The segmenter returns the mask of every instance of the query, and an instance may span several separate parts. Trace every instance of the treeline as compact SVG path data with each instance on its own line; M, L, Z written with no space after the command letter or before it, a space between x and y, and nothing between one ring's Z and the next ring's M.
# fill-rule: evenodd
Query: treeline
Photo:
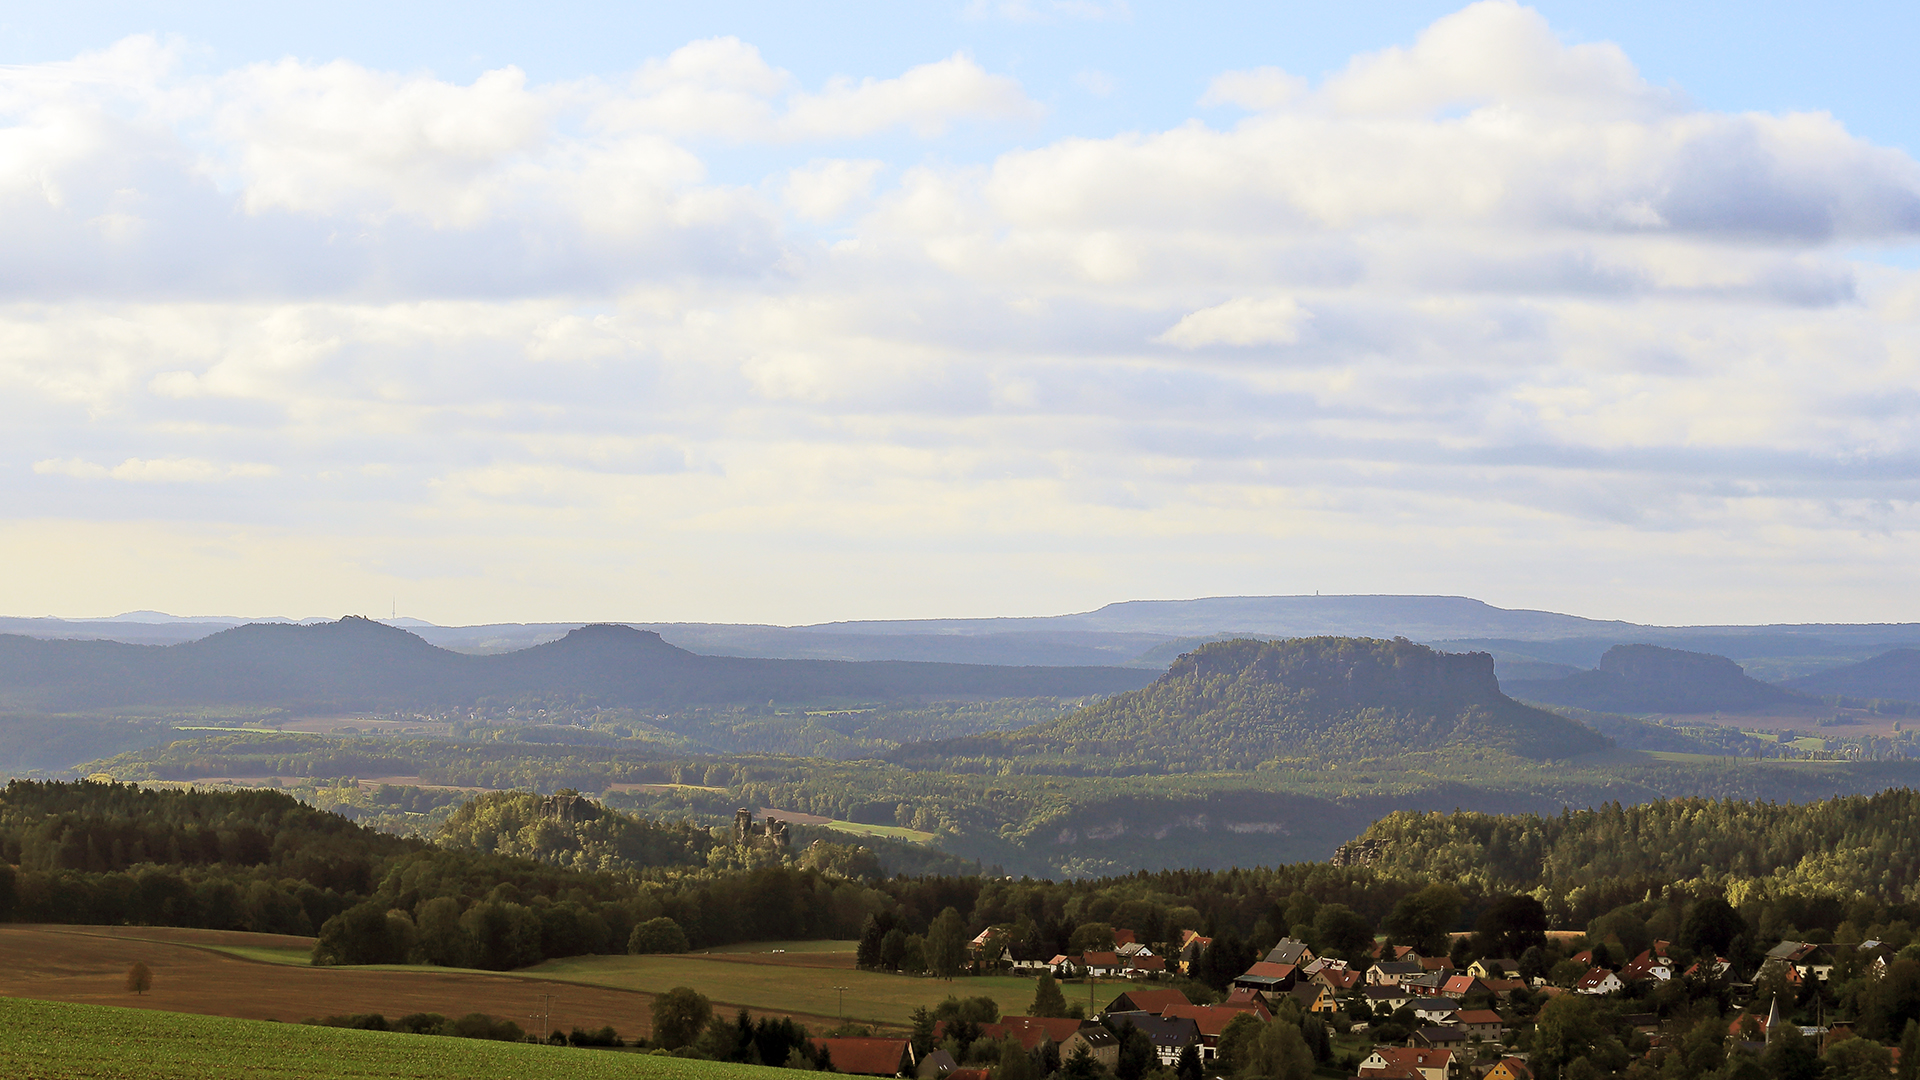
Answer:
M372 886L387 859L422 845L368 830L277 793L175 791L83 782L67 784L14 780L0 795L0 917L51 923L140 923L309 934Z
M1733 898L1823 894L1901 903L1920 899L1920 839L1912 825L1920 816L1920 792L1900 787L1873 795L1847 796L1803 804L1686 798L1624 806L1614 802L1595 809L1550 815L1428 814L1396 811L1369 827L1361 841L1382 851L1374 867L1388 874L1441 877L1488 890L1540 891L1572 911L1586 905L1585 894L1676 882L1724 890Z

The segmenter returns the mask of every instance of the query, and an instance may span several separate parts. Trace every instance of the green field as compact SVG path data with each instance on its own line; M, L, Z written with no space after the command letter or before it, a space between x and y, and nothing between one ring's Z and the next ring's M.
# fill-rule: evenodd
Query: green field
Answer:
M832 820L820 827L856 835L886 837L916 843L931 843L935 838L935 834L905 827L858 823L849 821Z
M597 1080L601 1078L645 1078L649 1080L767 1080L773 1069L620 1052L350 1030L18 999L0 999L0 1028L8 1033L0 1043L0 1074L18 1080L198 1080L208 1078L354 1078L482 1080Z
M698 955L642 956L586 956L549 961L515 974L585 984L659 993L677 986L689 986L716 1001L774 1011L832 1017L840 1015L840 987L846 987L844 1013L849 1020L890 1025L906 1025L915 1006L931 1007L948 995L994 997L1004 1014L1025 1014L1034 997L1035 980L1012 976L963 977L952 981L835 967L750 962L716 953L712 958ZM1123 983L1097 984L1102 1006L1125 987ZM1082 983L1065 986L1070 1001L1085 999L1086 989Z

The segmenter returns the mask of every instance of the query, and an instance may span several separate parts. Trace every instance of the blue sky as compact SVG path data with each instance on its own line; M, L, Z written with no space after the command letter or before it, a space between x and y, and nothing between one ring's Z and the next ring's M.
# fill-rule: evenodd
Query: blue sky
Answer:
M1032 2L994 4L404 5L49 4L0 18L0 359L0 554L41 571L0 585L0 611L91 616L136 608L303 616L385 608L440 622L588 618L804 622L843 618L1054 613L1126 598L1313 591L1463 593L1503 604L1663 622L1913 619L1920 474L1920 283L1913 276L1920 207L1908 7L1556 4L1158 5Z

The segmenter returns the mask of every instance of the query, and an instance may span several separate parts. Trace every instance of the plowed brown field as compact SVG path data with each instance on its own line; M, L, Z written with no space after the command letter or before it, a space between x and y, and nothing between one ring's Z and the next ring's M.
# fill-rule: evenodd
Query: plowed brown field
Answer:
M550 1009L553 1028L612 1026L627 1039L649 1032L651 993L524 977L416 968L393 970L307 967L246 960L216 952L213 947L310 947L311 939L246 933L166 928L29 925L0 925L0 995L290 1022L336 1014L379 1012L392 1019L414 1012L436 1012L455 1018L476 1011L512 1020L537 1033L542 1029L541 1012ZM152 990L138 996L123 989L125 972L137 960L152 972ZM836 1021L818 1016L790 1014L817 1032L833 1026ZM736 1009L716 999L715 1012L726 1016Z

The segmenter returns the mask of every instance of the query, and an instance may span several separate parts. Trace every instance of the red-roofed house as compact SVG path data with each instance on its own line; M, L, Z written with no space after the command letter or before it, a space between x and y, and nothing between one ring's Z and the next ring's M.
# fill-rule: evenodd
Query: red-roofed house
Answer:
M1220 1036L1234 1018L1245 1014L1245 1010L1228 1008L1223 1006L1188 1006L1168 1006L1162 1013L1162 1018L1170 1020L1185 1019L1194 1021L1200 1035L1200 1054L1203 1062L1211 1062L1216 1058Z
M1292 987L1296 979L1296 968L1292 965L1261 961L1255 963L1244 973L1234 980L1234 985L1267 992L1284 992Z
M849 1074L888 1077L911 1074L914 1064L911 1043L907 1039L876 1037L823 1037L813 1040L815 1044L828 1050L834 1071ZM948 1074L947 1080L960 1080L960 1074L969 1070L956 1070Z
M1471 994L1490 994L1491 990L1481 979L1469 974L1458 974L1449 977L1442 985L1440 989L1441 996L1462 999Z
M1383 1080L1395 1076L1416 1077L1420 1080L1460 1080L1464 1067L1450 1050L1407 1047L1377 1047L1357 1068L1358 1075L1369 1080Z
M1481 1080L1533 1080L1533 1075L1523 1060L1507 1056L1494 1065Z
M1465 1030L1468 1035L1490 1041L1497 1041L1504 1035L1504 1021L1497 1011L1485 1009L1476 1010L1462 1010L1454 1015L1452 1022Z
M1158 1014L1171 1005L1185 1006L1192 1003L1181 990L1149 988L1128 990L1113 999L1102 1012L1148 1011Z
M1324 968L1312 975L1312 981L1325 986L1337 993L1347 993L1363 983L1364 976L1362 972L1345 968Z
M1591 969L1575 983L1573 988L1576 993L1596 996L1614 993L1623 990L1625 985L1615 973L1606 969L1597 967Z

